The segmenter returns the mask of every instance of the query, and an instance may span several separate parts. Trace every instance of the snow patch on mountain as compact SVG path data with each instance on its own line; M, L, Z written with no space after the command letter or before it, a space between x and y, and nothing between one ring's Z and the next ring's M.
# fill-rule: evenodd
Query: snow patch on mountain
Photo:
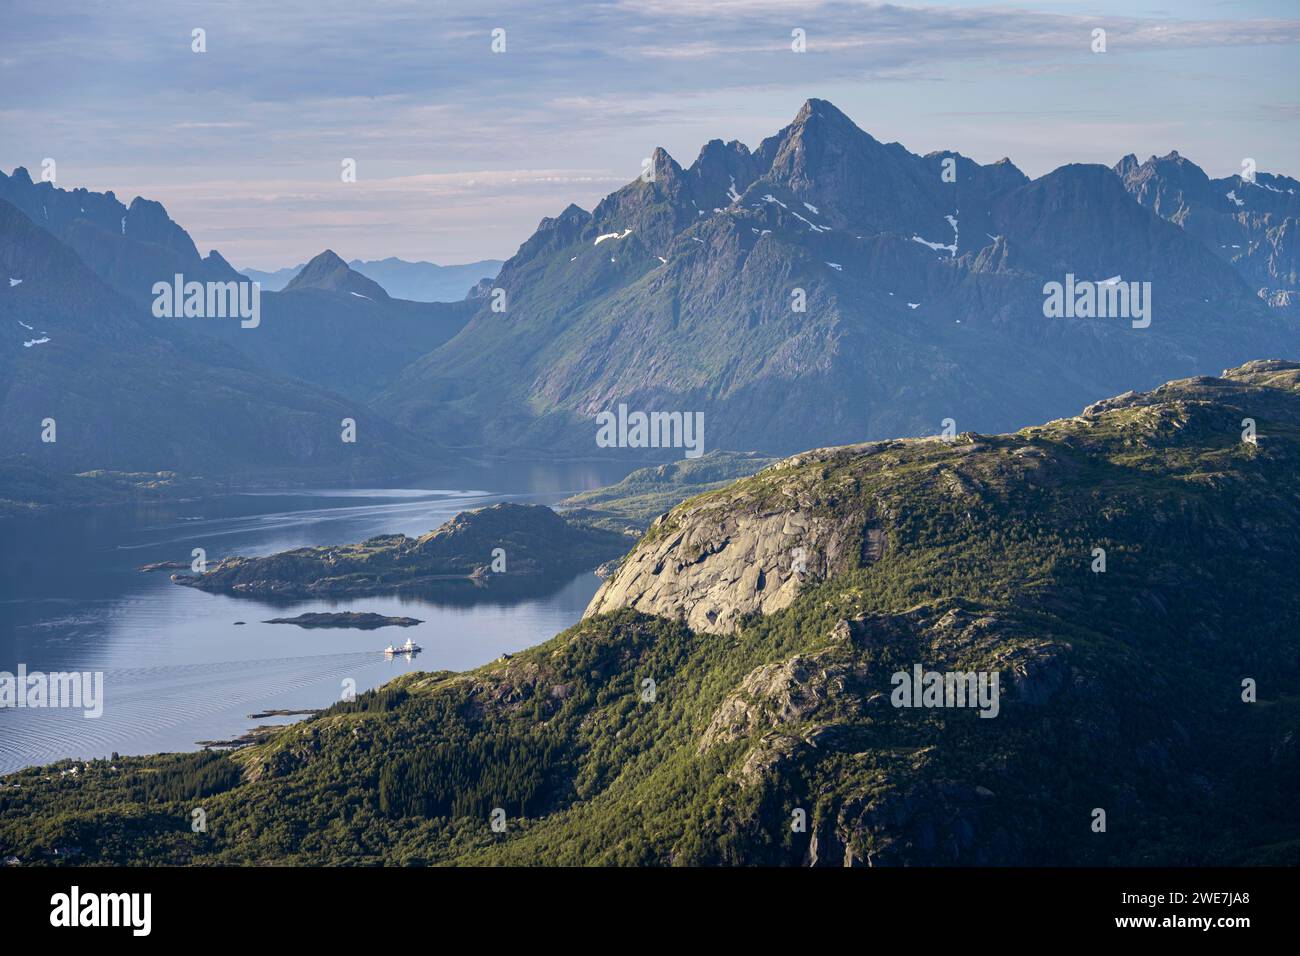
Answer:
M936 251L941 250L946 250L955 256L956 246L939 242L933 242L925 239L917 235L911 237L913 241L920 243Z
M821 226L813 222L791 209L784 203L769 193L763 196L763 200L770 203L774 203L785 209L815 232L821 233L830 231L830 227Z

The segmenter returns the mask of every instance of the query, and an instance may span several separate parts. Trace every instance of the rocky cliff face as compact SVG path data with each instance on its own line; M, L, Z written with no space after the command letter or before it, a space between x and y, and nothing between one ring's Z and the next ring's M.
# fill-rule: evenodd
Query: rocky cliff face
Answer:
M1239 174L1212 180L1199 166L1174 151L1163 157L1152 156L1141 164L1134 155L1125 156L1113 169L1136 201L1201 239L1210 251L1230 263L1271 308L1294 311L1294 296L1300 288L1300 185L1294 178L1259 172L1248 178Z
M884 549L884 532L870 526L867 513L860 506L843 510L804 472L795 473L795 468L820 456L828 458L849 453L843 448L790 458L761 473L769 481L762 496L750 493L705 495L657 519L643 543L626 557L619 568L594 597L584 616L591 616L624 607L681 620L695 630L716 633L733 632L746 614L769 614L790 606L807 587L866 561L877 559Z

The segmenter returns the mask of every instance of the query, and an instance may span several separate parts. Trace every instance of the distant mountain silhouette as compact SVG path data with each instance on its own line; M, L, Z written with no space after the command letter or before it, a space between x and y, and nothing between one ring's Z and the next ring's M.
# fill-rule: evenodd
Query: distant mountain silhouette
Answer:
M201 330L244 352L250 360L273 373L300 379L361 400L369 400L391 382L404 366L432 351L458 333L474 310L474 305L464 301L449 303L412 302L392 297L377 283L352 269L332 251L326 250L306 264L282 291L262 293L263 320L257 330L246 330L233 323L203 323Z
M389 295L378 283L354 271L331 250L326 250L308 262L301 270L284 288L286 292L307 289L315 289L337 292L343 292L380 302L389 300Z
M346 263L352 270L377 282L391 297L421 302L451 302L463 300L471 288L482 279L494 277L500 270L502 260L485 260L459 265L439 265L429 262L414 262L391 257L380 260L368 261L354 259ZM249 268L241 270L243 275L260 282L264 291L280 291L305 268L305 263L293 267L267 272Z
M103 194L82 189L65 190L47 182L33 183L26 169L18 166L9 177L0 171L0 200L8 201L74 251L89 269L120 293L139 299L150 297L153 283L179 273L194 281L239 279L239 275L215 249L203 258L185 230L169 218L162 204L138 197L127 206L120 202L111 190Z
M379 284L355 271L329 250L301 268L282 294L263 295L261 322L257 329L242 329L237 322L191 319L189 324L173 324L174 344L200 365L207 361L208 339L217 338L244 355L251 367L272 376L288 376L358 400L368 399L388 384L401 368L445 342L463 326L473 308L462 301L449 304L417 303L391 297ZM160 203L138 197L126 208L112 194L60 189L47 182L34 183L22 167L11 176L0 175L0 196L12 195L20 201L14 204L35 225L65 244L97 277L128 300L123 307L142 317L149 317L155 282L173 284L176 274L188 281L248 281L215 250L201 258L187 231L169 218Z
M429 444L397 428L360 402L294 378L275 375L245 352L204 333L217 326L264 343L275 340L232 319L155 318L147 306L111 288L69 248L11 204L0 199L0 449L59 475L88 469L167 470L247 481L274 477L369 478L421 471L436 452ZM340 439L343 418L356 419L359 441L349 444ZM54 419L54 442L41 441L46 419Z

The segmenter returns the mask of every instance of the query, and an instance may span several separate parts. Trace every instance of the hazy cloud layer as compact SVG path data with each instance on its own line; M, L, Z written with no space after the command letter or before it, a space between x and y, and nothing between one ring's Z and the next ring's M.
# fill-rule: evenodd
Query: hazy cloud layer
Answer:
M1069 161L1113 162L1125 153L1181 152L1222 176L1251 155L1262 167L1295 175L1299 23L1276 1L1230 6L1197 0L1170 6L1045 2L992 7L960 2L925 6L755 0L529 3L168 2L71 3L55 18L47 4L18 0L8 5L0 61L6 104L0 111L0 166L38 168L43 156L57 158L61 183L159 198L205 249L215 245L234 263L268 268L300 261L330 245L346 257L399 256L449 262L510 255L538 222L573 201L587 207L634 175L657 144L687 164L710 137L739 138L752 145L786 124L809 95L832 100L875 136L921 151L952 147L985 162L1008 155L1033 176ZM1107 29L1109 52L1093 55L1088 45L1093 27ZM358 183L339 182L342 158L358 160ZM808 53L791 53L790 34L795 27L807 31ZM190 52L192 28L207 30L207 53ZM490 32L506 29L507 53L491 53Z

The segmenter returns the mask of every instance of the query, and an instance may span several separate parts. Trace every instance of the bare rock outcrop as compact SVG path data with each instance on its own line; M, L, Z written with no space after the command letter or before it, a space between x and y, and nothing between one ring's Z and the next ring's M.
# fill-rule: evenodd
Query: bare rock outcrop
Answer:
M686 504L656 520L645 540L624 559L617 572L602 586L587 608L586 617L626 607L682 621L697 631L726 634L735 630L740 619L749 613L770 614L790 606L803 590L860 560L872 560L881 554L886 544L881 533L869 534L862 511L846 514L788 488L773 500L759 501L745 494L734 498L710 498Z
M727 696L715 712L701 739L698 750L703 752L716 744L747 737L755 729L775 729L806 720L833 696L846 691L847 669L843 663L830 660L829 655L824 652L816 655L797 655L787 661L759 666L748 675L737 689Z

